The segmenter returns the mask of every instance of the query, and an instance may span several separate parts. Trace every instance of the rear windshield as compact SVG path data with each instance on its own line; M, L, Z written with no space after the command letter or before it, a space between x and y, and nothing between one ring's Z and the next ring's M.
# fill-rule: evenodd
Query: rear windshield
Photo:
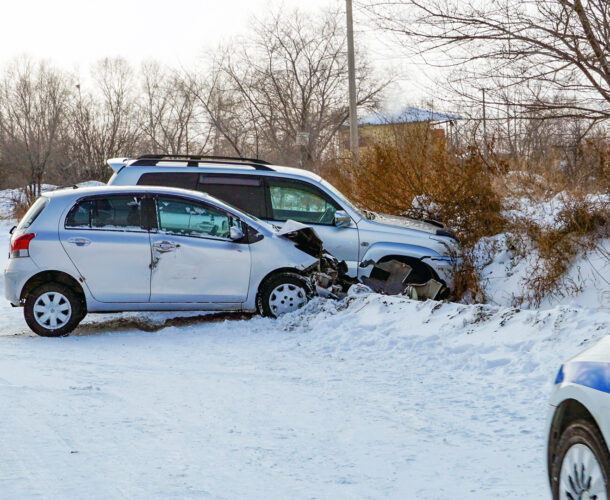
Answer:
M30 208L20 222L17 229L25 229L29 228L36 219L42 212L48 203L49 199L45 197L39 197L36 201Z

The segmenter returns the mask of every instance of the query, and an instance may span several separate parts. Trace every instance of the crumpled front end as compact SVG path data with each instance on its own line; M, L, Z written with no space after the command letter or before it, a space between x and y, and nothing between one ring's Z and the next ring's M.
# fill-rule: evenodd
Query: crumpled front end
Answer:
M366 285L374 291L378 293L383 293L391 295L405 295L413 299L434 299L444 297L448 292L447 286L443 283L433 278L422 282L413 281L410 278L413 272L413 268L409 264L393 259L387 261L378 263L370 262L362 262L363 266L374 265L368 277L364 276L361 279L362 283Z
M304 273L311 281L312 286L320 297L341 298L345 296L350 286L357 283L363 283L375 292L391 295L406 295L414 299L433 299L443 297L447 292L447 286L434 278L421 283L408 281L413 269L407 264L396 260L392 260L380 263L366 262L362 266L374 265L369 277L363 277L359 280L351 277L347 274L348 268L345 261L340 261L324 250L322 241L312 227L290 220L277 233L294 242L298 249L317 258L318 262L306 269Z
M316 263L305 270L303 274L308 277L314 289L319 296L333 298L342 298L346 294L348 287L359 281L347 275L348 266L344 261L339 261L332 255L324 250L322 241L311 227L289 219L284 226L278 231L278 235L282 236L294 242L296 248L318 259Z

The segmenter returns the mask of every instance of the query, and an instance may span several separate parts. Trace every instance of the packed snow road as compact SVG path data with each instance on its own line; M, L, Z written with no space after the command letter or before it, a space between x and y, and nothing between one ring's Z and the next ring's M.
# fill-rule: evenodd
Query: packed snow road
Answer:
M175 314L88 316L72 337L53 339L31 336L18 309L13 309L3 300L0 306L0 401L0 498L112 498L187 497L234 498L482 498L549 498L544 461L546 402L550 385L560 363L610 330L610 314L563 306L544 311L412 301L370 294L352 296L341 302L316 300L298 312L276 321L262 318L210 321L208 316L173 320L173 325L150 332Z

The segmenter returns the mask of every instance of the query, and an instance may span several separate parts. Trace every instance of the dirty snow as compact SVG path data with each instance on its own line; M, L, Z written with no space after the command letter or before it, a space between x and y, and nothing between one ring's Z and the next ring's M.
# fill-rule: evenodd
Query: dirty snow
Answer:
M209 315L160 313L88 316L73 336L54 340L30 335L19 310L0 301L0 398L3 410L0 425L0 497L5 498L148 498L152 497L277 498L539 499L549 498L544 465L547 401L551 383L560 363L610 331L609 311L560 306L545 310L521 310L509 307L415 302L403 298L354 293L342 302L315 300L300 311L276 321L262 318L211 321ZM7 244L6 228L0 228L3 241ZM0 265L5 265L6 252L1 252Z

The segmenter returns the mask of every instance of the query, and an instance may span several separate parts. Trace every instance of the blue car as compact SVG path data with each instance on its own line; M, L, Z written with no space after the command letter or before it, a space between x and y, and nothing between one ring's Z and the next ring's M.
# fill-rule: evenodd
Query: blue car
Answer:
M590 348L562 365L557 375L550 402L552 409L549 420L548 459L548 470L553 499L592 500L608 500L610 496L610 455L607 442L610 438L610 336L606 336Z

